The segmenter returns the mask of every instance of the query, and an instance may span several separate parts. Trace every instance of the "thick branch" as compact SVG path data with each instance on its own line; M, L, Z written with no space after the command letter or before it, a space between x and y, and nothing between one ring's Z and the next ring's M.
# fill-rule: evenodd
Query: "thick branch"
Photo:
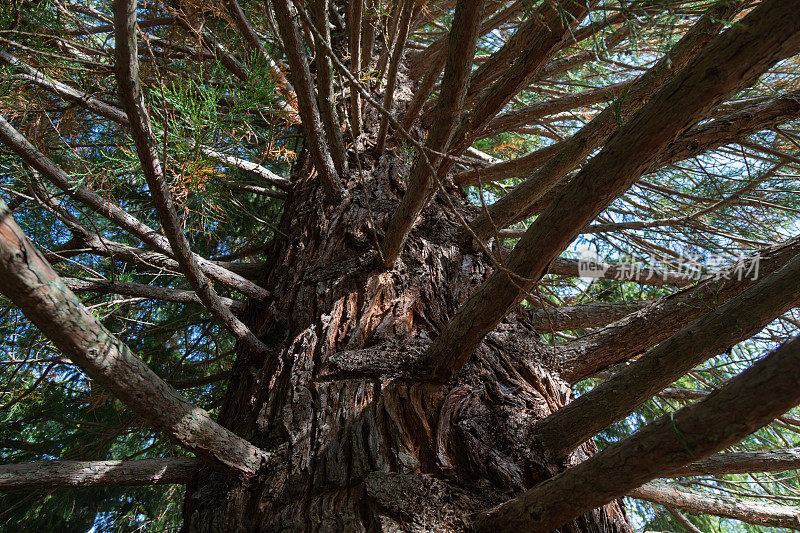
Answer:
M340 200L342 194L341 187L330 152L316 103L316 99L304 45L292 18L287 0L273 0L272 4L283 42L286 55L290 68L290 76L296 92L304 137L311 151L313 161L328 200L334 202Z
M800 513L794 507L756 502L716 493L696 491L659 481L651 481L629 492L627 496L638 499L685 510L693 514L708 514L742 521L748 523L763 526L800 530Z
M669 271L651 267L630 268L630 264L620 263L606 263L607 268L601 273L597 272L593 274L599 279L608 279L620 281L630 281L648 285L672 285L683 287L694 284L695 280L680 272ZM550 265L547 272L549 274L568 277L580 277L579 261L575 259L557 258Z
M800 402L800 338L794 338L731 380L723 387L705 399L655 421L631 437L612 445L583 462L540 484L519 497L503 504L483 515L478 521L478 531L509 531L550 532L569 520L621 496L651 480L734 444ZM796 516L794 524L800 526Z
M363 10L363 0L350 0L347 4L347 20L348 44L350 55L350 70L357 79L360 79L360 69L361 65L360 56L361 51L360 38ZM350 125L352 129L352 134L354 139L360 135L361 131L361 104L359 92L351 85L349 106L350 112ZM409 0L401 0L398 8L403 7L407 4Z
M195 454L250 475L255 474L267 457L266 453L216 423L206 411L193 405L157 375L123 343L116 338L89 312L66 286L18 226L4 204L0 200L0 289L42 332L53 344L97 382L112 392L138 415Z
M495 226L502 228L519 218L531 204L537 200L571 170L598 147L604 144L619 126L645 104L663 85L701 52L705 46L724 25L724 21L740 10L745 1L722 4L700 19L669 52L652 68L636 80L622 96L563 144L559 152L548 160L544 166L502 198L489 207L488 212L478 217L471 225L478 236L483 239L489 237Z
M670 399L684 401L692 401L702 399L708 396L712 391L679 387L668 387L658 393L659 398ZM800 432L800 417L787 413L777 418L776 421L790 427L794 426Z
M750 452L733 452L714 455L702 460L694 462L669 474L669 477L682 477L689 476L738 474L764 472L779 472L800 469L800 448L789 448Z
M437 104L434 123L425 146L430 149L439 152L445 151L450 143L462 110L476 45L483 4L483 0L460 0L457 5L451 30L443 85ZM404 244L419 214L431 197L436 177L432 175L440 159L434 158L431 164L434 168L429 168L427 159L420 156L415 163L410 174L410 184L391 220L382 244L382 250L386 266L391 267L400 255Z
M750 337L770 322L800 302L800 255L796 255L787 265L758 282L737 296L717 308L712 301L702 305L707 313L664 341L640 358L588 392L549 416L537 422L531 432L536 443L552 457L565 457L583 442L611 424L622 419L643 403L700 363Z
M518 57L511 62L502 64L500 68L505 69L501 77L492 85L477 93L474 105L468 117L463 120L454 134L457 141L450 149L454 154L459 155L476 139L481 129L509 102L512 97L525 87L546 63L547 59L570 38L570 28L576 26L580 23L597 0L562 0L556 5L551 2L543 2L522 28L519 29L507 46L513 41L519 40L521 47ZM487 62L470 78L470 92L476 91L481 79L480 71L486 68ZM452 163L445 163L444 169L449 169ZM492 56L500 55L500 51Z
M169 484L185 484L190 481L202 463L198 459L186 457L132 460L82 461L63 460L39 461L30 463L5 465L0 465L0 491L21 490L51 490L59 488L75 488L109 486L135 486Z
M410 0L403 1L397 28L397 35L393 47L387 73L387 82L384 92L383 107L391 112L393 101L394 91L397 81L398 70L405 48L408 35L410 19L414 3ZM382 115L380 121L375 151L379 155L383 153L388 132L388 115ZM476 3L483 4L482 0L480 0ZM359 93L354 90L353 94L357 95ZM469 59L471 65L471 56Z
M517 127L525 125L547 116L556 114L614 99L619 98L622 93L636 81L628 80L606 86L577 93L519 108L496 117L485 126L481 132L481 136L490 136L502 131L510 131Z
M561 375L570 382L574 383L613 365L633 358L680 330L693 320L697 319L729 300L757 282L754 272L757 264L758 275L761 279L782 267L795 257L800 255L800 241L794 239L787 244L760 252L745 262L739 262L719 274L700 281L697 285L662 298L633 315L624 318L604 328L561 346L558 351L558 364Z
M537 309L529 312L529 317L535 330L544 333L551 331L560 331L603 326L648 306L652 302L645 301L628 301L609 303L601 302L555 308Z
M720 103L723 98L751 81L779 60L795 53L800 46L800 19L794 16L795 4L772 0L760 4L743 19L741 25L734 26L706 47L698 58L674 77L612 137L600 153L583 168L561 196L538 217L505 261L506 270L498 270L469 298L431 346L426 357L425 365L435 379L447 379L464 364L477 345L541 278L550 262L559 255L579 232L617 197L634 183L651 162L679 135Z
M311 17L319 33L314 35L317 51L316 67L319 110L327 138L331 145L331 155L336 171L343 175L348 168L345 148L334 95L332 66L327 51L331 44L328 20L328 0L311 0Z

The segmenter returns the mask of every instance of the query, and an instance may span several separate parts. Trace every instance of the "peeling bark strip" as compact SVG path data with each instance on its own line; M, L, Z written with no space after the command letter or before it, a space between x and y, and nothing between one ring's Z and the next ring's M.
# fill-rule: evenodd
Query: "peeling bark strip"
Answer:
M517 498L501 505L480 517L477 522L477 530L482 532L507 531L549 532L582 513L611 501L651 480L732 445L800 402L800 337L791 340L734 378L707 398L653 422L634 435L607 448L583 462L551 478Z
M510 273L498 270L468 299L429 349L424 365L434 379L446 380L463 365L479 343L543 275L549 263L563 251L572 239L618 196L633 184L652 161L677 137L721 102L724 97L748 83L779 60L795 53L800 46L800 17L796 16L800 3L796 0L770 0L759 3L745 18L707 46L697 59L675 76L610 139L601 152L584 167L561 195L538 217L505 261Z
M0 289L45 335L59 349L93 379L109 390L143 419L198 456L250 475L255 474L269 455L215 422L206 411L193 405L157 375L123 343L116 338L83 306L78 298L71 292L15 222L5 203L0 200Z
M694 462L669 474L669 477L679 477L705 475L716 475L737 474L761 472L779 472L800 469L800 448L787 448L752 452L733 452L714 455L702 460Z
M645 484L629 492L627 496L638 499L682 509L694 514L708 514L743 521L750 524L789 529L800 530L800 511L793 507L757 502L706 491L701 492L673 485L659 481L654 481Z
M800 255L797 255L785 266L719 307L709 306L706 314L652 349L648 353L593 389L536 424L531 431L534 442L551 457L560 458L566 456L579 445L613 423L622 419L643 403L690 370L707 359L726 350L753 335L773 320L800 302Z
M205 307L239 340L255 351L266 352L267 348L231 311L220 298L213 286L208 280L190 247L172 200L171 193L158 157L156 145L143 96L139 74L136 34L137 0L114 0L115 69L120 97L129 120L138 157L158 216L173 253L184 274Z
M202 463L199 459L188 458L167 458L132 460L80 461L64 460L39 461L21 464L0 465L0 491L23 490L50 490L58 488L75 488L109 486L133 486L175 484L185 484L190 480Z

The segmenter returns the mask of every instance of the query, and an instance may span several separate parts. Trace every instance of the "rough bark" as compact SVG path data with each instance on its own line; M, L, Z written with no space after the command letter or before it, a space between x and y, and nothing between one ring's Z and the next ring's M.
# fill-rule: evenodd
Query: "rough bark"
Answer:
M560 469L530 455L518 430L551 412L567 400L568 388L539 362L547 350L529 335L520 337L518 330L533 331L525 314L511 319L488 339L455 383L429 384L412 377L414 361L473 288L490 273L490 261L458 241L460 224L440 200L435 199L410 237L394 270L385 273L368 245L375 229L385 228L399 202L409 167L392 153L377 158L362 154L363 173L347 184L354 198L339 206L326 205L316 193L308 157L303 155L295 171L295 188L287 199L281 231L293 237L277 238L268 253L265 284L275 296L268 306L253 307L246 320L275 346L268 358L242 353L237 360L219 420L261 447L287 442L282 466L259 481L242 482L211 473L188 486L185 513L186 531L216 531L224 529L386 531L465 531L469 516L538 483ZM629 531L619 505L611 503L575 520L572 531ZM590 444L570 459L577 463L594 451ZM377 123L365 119L366 134L375 135ZM459 198L459 208L466 208L466 199Z

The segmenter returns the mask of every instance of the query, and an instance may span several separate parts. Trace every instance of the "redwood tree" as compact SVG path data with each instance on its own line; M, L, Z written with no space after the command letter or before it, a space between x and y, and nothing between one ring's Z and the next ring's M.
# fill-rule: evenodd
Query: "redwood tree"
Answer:
M794 309L800 300L797 176L800 165L800 0L540 0L329 0L49 2L12 1L2 12L0 123L4 201L0 199L0 291L7 300L0 330L6 332L2 406L10 415L0 427L2 501L12 503L4 518L22 527L55 527L70 514L51 505L78 491L154 485L185 485L180 521L184 531L630 531L644 520L696 531L712 515L765 527L800 529L798 479L774 475L800 467L800 418L789 411L800 402L800 346ZM70 521L70 528L112 528L102 514L128 515L126 527L169 523L166 506L176 494L132 492L118 503L113 489L102 504L70 497L84 521ZM575 254L591 249L603 263L592 272ZM771 501L733 501L730 493ZM684 478L691 489L658 479Z

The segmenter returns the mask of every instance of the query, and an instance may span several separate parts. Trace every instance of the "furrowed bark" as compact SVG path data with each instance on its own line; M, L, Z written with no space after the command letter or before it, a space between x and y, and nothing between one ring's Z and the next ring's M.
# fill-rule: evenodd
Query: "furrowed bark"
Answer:
M436 109L436 117L425 147L438 152L444 152L450 143L454 131L460 117L467 89L467 82L472 65L484 0L462 0L457 3L451 30L444 76L444 81ZM429 168L427 159L420 155L412 168L410 175L410 184L390 222L382 243L382 251L385 264L389 268L395 263L412 228L421 211L428 202L433 192L436 168L441 160L436 156L430 160L433 168Z
M769 504L742 499L734 496L708 492L701 492L666 483L662 481L651 481L629 492L626 496L684 510L696 515L706 514L739 520L748 523L761 526L800 530L800 513L794 507L773 504Z
M174 289L129 282L106 280L90 280L70 278L63 278L64 284L71 290L75 292L94 292L103 294L107 293L190 304L202 304L196 292L188 290ZM220 297L222 304L229 308L233 313L240 314L244 307L243 303L224 297Z
M137 13L137 0L114 0L115 69L120 97L129 120L138 157L158 216L173 253L183 272L205 307L238 339L255 351L263 353L267 351L266 346L231 311L221 300L215 289L201 269L195 255L191 250L174 206L168 184L163 173L143 96L139 75L138 55L135 29Z
M788 448L749 452L732 452L713 455L700 461L696 461L669 474L669 477L740 474L763 472L779 472L800 469L800 448Z
M387 74L387 80L386 87L384 91L383 107L391 112L395 87L396 86L398 69L404 52L409 29L410 19L414 3L410 0L405 0L402 5L397 30L397 36L392 51ZM387 115L382 115L381 117L375 150L378 155L384 152L389 123Z
M484 532L503 530L510 531L550 532L575 516L615 499L651 480L734 444L800 402L800 337L791 340L734 378L707 398L651 423L634 435L607 448L583 462L551 478L517 498L505 503L478 518L476 530ZM795 523L800 528L800 522L795 515Z
M201 463L197 458L167 458L132 460L79 461L67 460L38 461L22 464L0 465L0 491L25 490L51 490L59 488L73 488L115 486L135 486L173 484L185 484L194 476Z
M565 457L580 444L611 424L624 418L640 405L696 366L712 356L721 353L757 332L773 320L800 302L800 254L785 266L761 280L737 296L716 308L713 303L707 309L707 313L658 345L646 354L591 390L549 416L537 422L531 430L531 439L553 458Z
M516 220L537 200L598 147L603 145L622 123L637 111L671 78L694 59L724 26L725 22L738 12L746 2L740 1L722 4L703 17L656 65L636 80L623 95L563 144L558 153L554 155L536 172L492 205L471 224L473 230L482 240L490 237L495 227L504 227Z
M342 199L341 185L335 169L318 110L307 59L304 50L304 46L296 25L293 21L287 0L273 0L272 4L283 42L286 55L290 68L290 74L297 96L298 105L304 136L314 159L314 164L329 202L334 203Z
M14 221L4 202L0 201L0 289L44 334L60 350L93 379L113 393L139 416L188 450L199 456L249 475L254 475L269 455L213 421L208 412L193 405L157 375L123 343L116 338L89 312L66 286Z
M149 246L168 255L173 255L171 244L163 235L140 221L115 204L109 201L82 185L75 186L69 175L38 150L12 127L4 118L0 115L0 140L11 149L27 164L75 200L83 204L128 232ZM269 293L259 286L219 265L195 255L204 272L213 278L246 295L259 300L264 300L269 297Z
M723 272L700 281L697 285L659 299L647 308L613 323L607 327L560 346L557 355L557 364L563 377L572 384L613 365L633 358L682 329L687 324L697 319L738 295L757 282L752 274L758 261L758 276L762 279L786 265L800 253L800 241L794 239L785 245L765 250L741 263L737 263ZM751 275L741 275L749 270Z
M619 195L634 183L653 160L677 137L721 102L724 97L750 82L780 59L792 55L800 46L800 19L794 16L798 3L771 0L761 3L736 26L730 29L710 44L697 59L679 73L667 84L614 135L599 154L591 160L567 187L563 194L538 217L505 261L508 271L497 271L470 297L429 348L423 365L434 379L446 380L461 367L481 340L541 278L550 262L562 252L575 236Z

